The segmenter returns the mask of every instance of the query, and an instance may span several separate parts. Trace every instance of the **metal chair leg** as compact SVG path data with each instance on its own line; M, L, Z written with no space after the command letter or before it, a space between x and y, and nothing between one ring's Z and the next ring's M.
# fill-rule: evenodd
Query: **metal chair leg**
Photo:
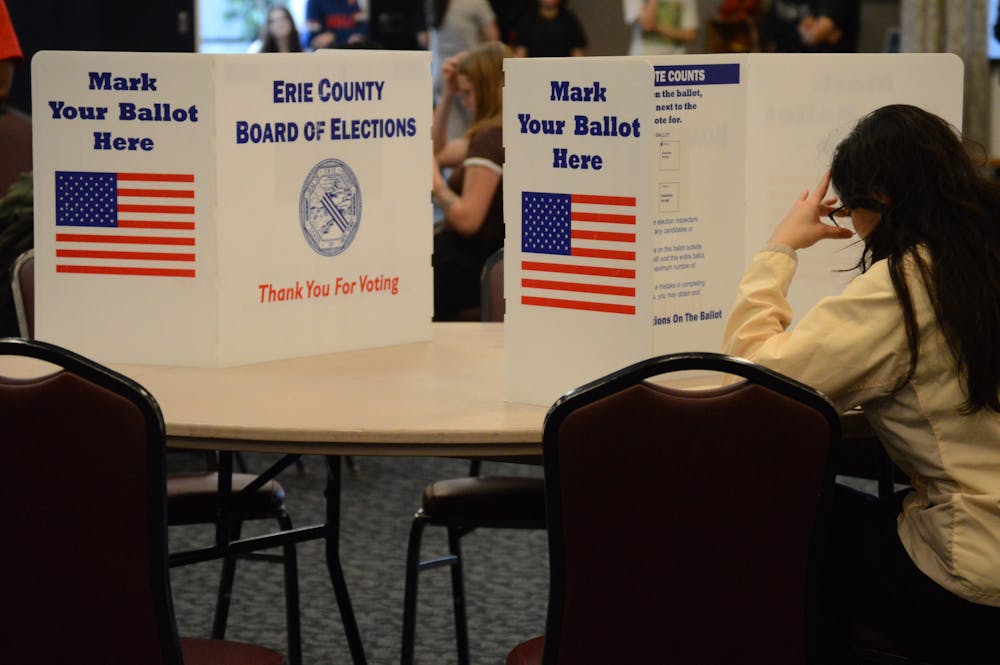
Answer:
M469 665L469 648L462 560L460 539L465 532L459 528L449 527L447 530L448 534L449 550L454 559L451 565L451 575L458 665Z
M415 636L415 627L417 604L417 596L421 540L426 521L418 512L412 523L408 544L405 568L405 586L403 608L403 619L401 653L401 665L412 665L414 658Z
M339 541L340 527L341 469L341 456L329 455L325 457L327 469L326 506L326 539L325 555L328 570L336 598L348 645L354 665L366 665L367 661L340 559Z
M219 585L211 635L213 639L224 639L225 635L232 592L237 557L232 555L224 558ZM242 522L235 522L232 527L232 538L239 539L242 527Z
M288 651L289 665L302 665L300 606L297 565L297 553L295 543L290 543L283 546L283 557ZM277 518L281 530L290 530L294 527L288 514L283 511Z

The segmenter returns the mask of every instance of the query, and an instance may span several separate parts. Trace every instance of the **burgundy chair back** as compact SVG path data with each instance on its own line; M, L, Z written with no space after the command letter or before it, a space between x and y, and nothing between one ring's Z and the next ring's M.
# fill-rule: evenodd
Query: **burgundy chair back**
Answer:
M576 391L558 401L546 419L544 449L549 531L551 591L543 660L548 665L673 662L684 663L803 663L809 646L810 610L822 522L833 481L831 456L839 438L838 414L820 394L746 362L714 354L676 354L638 364ZM742 375L747 381L709 391L679 391L643 382L650 376L683 369L705 369Z
M13 508L4 523L5 547L0 613L4 618L0 651L10 663L141 663L145 665L181 662L167 575L164 491L164 431L160 412L153 398L137 384L70 352L48 344L17 339L0 340L0 355L31 356L57 365L49 375L26 379L0 377L0 420L3 430L5 464L9 471L0 488L2 503Z

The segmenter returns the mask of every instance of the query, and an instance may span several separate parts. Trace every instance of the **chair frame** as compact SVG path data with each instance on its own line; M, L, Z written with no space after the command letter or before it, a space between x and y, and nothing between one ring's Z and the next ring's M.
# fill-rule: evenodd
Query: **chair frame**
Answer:
M421 508L416 512L411 527L407 548L401 654L401 665L410 665L414 659L418 583L419 572L443 566L450 566L457 656L458 665L468 665L470 661L461 544L461 538L479 528L518 529L546 529L545 520L504 519L496 520L479 518L430 515ZM498 283L494 271L498 263L503 268L504 250L502 246L487 258L481 271L481 298L480 315L483 322L503 322L505 308L502 299L504 287L502 272ZM427 526L439 526L447 528L448 554L423 561L419 560L423 531ZM474 459L470 461L469 477L480 477L481 460ZM500 293L500 312L493 308L493 296L498 288Z
M253 519L275 519L281 531L293 531L292 519L283 507L268 512L241 512L235 509L240 505L240 497L250 497L260 488L293 463L301 464L301 455L286 455L239 492L232 492L232 479L234 458L242 473L246 471L246 465L240 452L223 451L207 453L218 474L218 489L216 493L216 507L210 519L182 522L167 521L168 527L186 524L211 524L215 526L216 547L169 553L169 567L201 562L219 556L219 544L239 540L243 522ZM220 640L225 638L237 558L260 560L283 564L289 665L301 665L302 659L297 557L295 540L288 540L281 543L282 555L259 552L228 553L224 555L211 634L212 638ZM22 269L34 262L34 248L19 254L11 269L11 286L20 336L33 340L34 305L26 302L26 289L33 289L34 281L23 278Z
M170 587L168 570L165 481L165 429L161 411L154 397L139 384L128 378L75 353L49 343L19 338L2 338L0 342L0 355L14 355L28 357L54 364L66 371L132 402L143 415L146 426L146 442L149 453L146 470L150 526L149 545L150 586L155 620L164 662L177 665L183 664Z
M709 371L736 375L779 394L795 399L822 414L829 427L830 436L823 487L832 488L835 476L837 444L841 437L841 425L838 411L827 398L813 388L746 360L718 353L700 352L687 352L664 355L639 362L573 390L557 400L546 414L543 435L543 449L546 489L546 508L549 527L550 591L542 658L543 665L553 665L558 662L566 584L563 563L566 559L561 504L549 497L560 497L559 430L566 418L575 411L659 375L681 371ZM816 588L825 539L825 528L813 528L811 548L810 584ZM824 523L830 518L832 493L826 491L819 502L816 525ZM812 635L806 634L807 654L811 645ZM807 621L807 634L811 628Z
M25 264L34 262L34 249L32 248L18 255L11 268L11 287L19 333L22 338L33 338L33 303L31 313L28 312L28 307L25 296L25 289L28 283L20 276Z
M479 518L447 517L429 515L420 508L414 516L408 541L405 574L404 607L402 632L401 665L410 665L414 661L418 586L419 572L450 565L457 657L458 665L469 665L470 661L461 544L461 538L479 528L506 529L546 529L545 521L511 519L497 520L487 520ZM424 561L420 561L420 548L423 532L427 526L442 526L447 528L448 554Z
M499 286L502 304L504 287L502 269L503 271L504 248L501 247L488 257L484 263L480 278L480 306L481 322L504 322L505 306L501 312L494 312L492 305L492 296L496 287L493 271L497 264L501 264L501 280Z
M223 559L211 634L212 639L224 639L227 625L237 560L242 559L279 563L283 565L288 653L288 665L301 665L302 659L300 605L296 540L287 539L281 542L282 554L272 554L250 550L238 552L232 546L240 540L242 526L245 521L255 519L275 519L281 532L293 532L293 523L287 512L282 508L262 513L244 513L234 509L239 495L250 496L286 468L299 460L302 456L295 454L285 455L238 492L233 492L232 483L234 456L233 451L219 451L217 472L219 483L216 499L216 509L213 522L215 529L215 545L207 548L169 552L169 567L188 565L219 557L221 544L230 544ZM170 522L168 517L168 525L179 526L188 522ZM210 522L198 521L190 523L204 524Z

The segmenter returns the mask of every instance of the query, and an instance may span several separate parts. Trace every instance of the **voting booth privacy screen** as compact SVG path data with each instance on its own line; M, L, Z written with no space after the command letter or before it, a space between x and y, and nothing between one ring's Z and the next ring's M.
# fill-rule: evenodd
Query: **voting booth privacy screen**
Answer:
M817 183L837 146L861 116L883 105L901 102L920 106L961 127L963 63L954 55L822 55L730 54L572 59L509 59L505 61L504 123L505 296L506 395L509 400L546 405L571 389L640 359L674 351L719 351L726 319L745 266L800 194ZM862 247L857 240L826 241L799 253L799 269L788 297L799 315L824 296L839 292L851 278Z
M429 339L432 307L430 175L431 89L428 54L412 52L330 51L308 54L225 55L49 52L33 58L36 336L104 361L217 366Z

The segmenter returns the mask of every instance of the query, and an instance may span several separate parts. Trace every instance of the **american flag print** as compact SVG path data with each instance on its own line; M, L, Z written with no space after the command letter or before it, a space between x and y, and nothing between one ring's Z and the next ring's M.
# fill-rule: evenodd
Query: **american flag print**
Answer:
M56 272L62 273L195 278L195 180L193 174L126 173L55 171L56 229L55 234Z
M521 303L525 305L631 315L636 313L636 197L534 192L523 191L522 196L522 220Z

